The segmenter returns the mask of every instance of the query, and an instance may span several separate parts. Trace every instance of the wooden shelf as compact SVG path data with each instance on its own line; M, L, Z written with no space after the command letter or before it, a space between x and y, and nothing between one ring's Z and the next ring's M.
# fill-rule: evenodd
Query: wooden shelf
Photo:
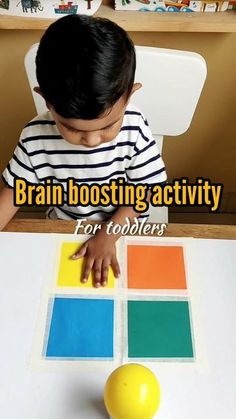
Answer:
M128 31L147 32L232 32L236 33L236 12L232 11L213 13L176 13L172 12L166 13L144 12L122 11L116 11L109 5L103 4L94 16L105 17L115 22ZM0 29L31 30L44 30L54 21L51 19L47 19L18 17L0 16Z
M161 13L149 12L115 11L110 7L103 5L99 10L97 14L100 16L106 17L114 21L128 31L153 32L236 32L236 12L231 11L215 13L179 13L169 12Z

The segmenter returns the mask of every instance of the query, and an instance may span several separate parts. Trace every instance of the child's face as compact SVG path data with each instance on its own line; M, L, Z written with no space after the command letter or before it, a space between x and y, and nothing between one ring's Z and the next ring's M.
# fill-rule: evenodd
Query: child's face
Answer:
M74 145L82 145L86 147L96 147L103 143L111 142L119 133L123 120L126 107L133 93L143 86L139 83L134 83L132 90L128 99L124 95L119 99L110 110L106 111L103 115L98 118L91 120L76 119L64 118L57 113L51 105L47 103L47 106L51 112L60 133L65 140ZM42 96L39 87L35 87L33 90Z
M89 120L76 119L64 118L56 113L54 109L49 104L49 108L56 123L58 129L63 138L70 143L76 145L82 145L86 147L96 147L103 143L111 142L119 133L122 123L127 103L127 98L121 97L110 110L97 119Z

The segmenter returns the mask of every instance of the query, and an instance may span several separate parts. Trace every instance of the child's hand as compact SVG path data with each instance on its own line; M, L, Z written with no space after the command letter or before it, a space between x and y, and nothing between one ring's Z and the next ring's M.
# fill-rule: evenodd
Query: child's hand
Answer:
M72 256L73 259L77 259L85 256L85 263L81 280L84 284L87 282L90 272L93 271L93 283L95 287L106 286L108 279L108 269L111 264L115 277L119 277L120 273L120 269L119 264L117 260L116 253L116 249L114 237L108 236L105 232L100 231L93 237L86 242L75 255Z

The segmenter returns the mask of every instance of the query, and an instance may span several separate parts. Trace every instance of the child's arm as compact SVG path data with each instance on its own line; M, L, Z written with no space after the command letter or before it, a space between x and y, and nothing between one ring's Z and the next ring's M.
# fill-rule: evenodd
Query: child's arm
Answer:
M90 272L93 271L93 281L95 287L103 286L107 286L108 271L110 264L114 273L115 277L119 277L120 273L120 269L116 254L116 248L115 244L121 235L122 234L114 234L108 235L106 231L107 223L104 223L101 229L97 231L94 237L88 240L72 258L77 259L84 256L86 257L85 263L81 280L85 283L88 279ZM127 217L132 221L136 217L141 215L134 211L132 207L120 207L116 212L109 220L108 222L113 221L114 224L125 225ZM149 196L147 200L149 201Z
M1 190L0 193L0 231L4 228L18 210L19 208L14 206L13 201L13 189L4 186Z

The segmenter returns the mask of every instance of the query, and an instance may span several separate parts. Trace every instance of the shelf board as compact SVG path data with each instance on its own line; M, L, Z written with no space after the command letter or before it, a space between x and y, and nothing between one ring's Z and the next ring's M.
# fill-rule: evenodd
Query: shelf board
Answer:
M213 13L202 13L198 12L188 13L177 13L171 12L159 13L153 12L119 11L114 10L110 5L102 4L94 16L97 16L107 18L115 22L128 31L145 32L226 32L232 32L236 33L236 12L232 11ZM44 30L55 20L51 19L20 17L0 16L0 29L36 30Z
M98 11L97 15L111 19L128 31L147 32L236 32L236 12L232 11L213 13L204 13L198 12L188 13L184 12L180 13L168 12L161 13L151 12L114 11L111 7L103 5Z

